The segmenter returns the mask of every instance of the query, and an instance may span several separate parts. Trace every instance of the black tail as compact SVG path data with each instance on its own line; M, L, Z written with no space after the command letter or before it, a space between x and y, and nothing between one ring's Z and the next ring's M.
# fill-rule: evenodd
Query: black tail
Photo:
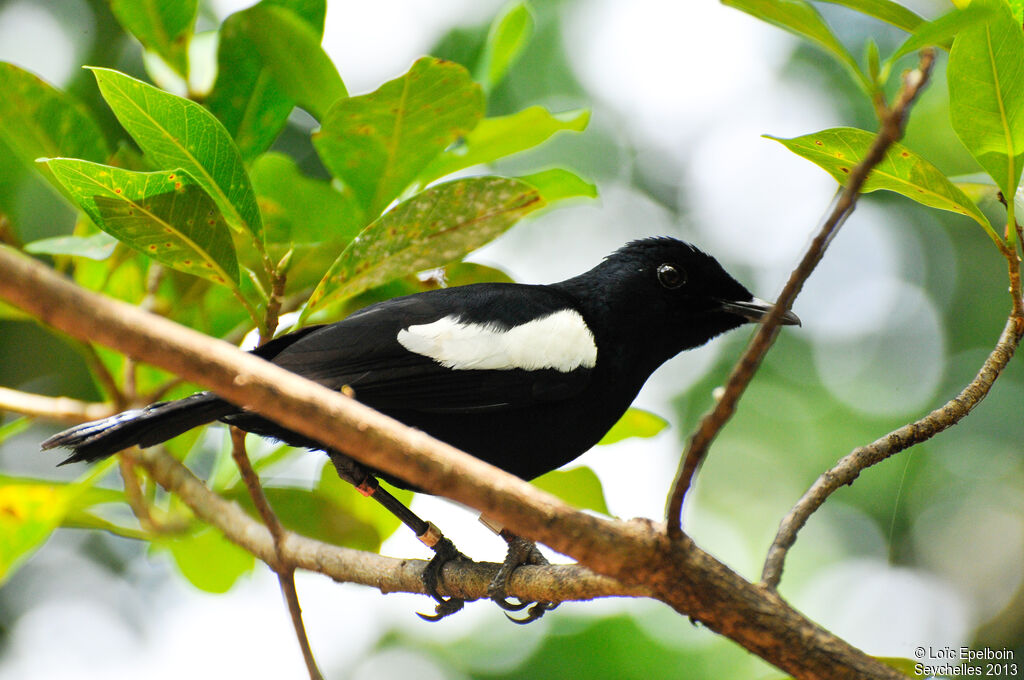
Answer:
M43 450L61 447L73 449L73 454L60 464L83 461L94 462L134 445L145 448L170 439L193 428L216 420L239 410L210 392L201 392L179 400L152 404L142 409L126 411L108 418L79 425L52 436L41 444Z

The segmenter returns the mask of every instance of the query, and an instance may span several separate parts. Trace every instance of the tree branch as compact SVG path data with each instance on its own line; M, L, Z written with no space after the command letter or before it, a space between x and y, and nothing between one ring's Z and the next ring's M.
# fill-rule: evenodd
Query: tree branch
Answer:
M232 455L243 481L256 508L273 539L274 553L273 562L266 562L278 576L279 585L287 605L298 643L311 680L322 680L322 675L318 667L310 645L303 620L294 579L295 563L285 557L283 549L285 530L272 508L263 490L258 476L253 468L247 453L245 444L246 432L236 427L231 427Z
M788 311L839 229L853 211L864 183L875 166L882 161L888 148L902 137L905 120L911 106L926 84L933 66L935 54L933 48L922 51L918 68L904 75L903 85L895 103L882 118L880 130L866 156L851 172L845 186L833 204L833 208L780 294L774 307L761 324L744 353L733 368L722 395L710 412L704 416L687 445L667 507L666 515L669 535L676 539L682 534L681 521L683 501L697 470L714 439L734 413L738 402L777 336L782 315Z
M956 397L917 421L906 425L865 446L853 450L829 470L822 474L783 519L766 557L762 572L762 583L769 588L777 588L780 581L785 559L797 536L810 517L830 495L843 486L851 484L863 470L932 437L962 420L980 403L1013 356L1024 334L1024 306L1021 286L1020 261L1015 251L1003 247L1002 251L1007 260L1012 304L1010 316L994 348L975 377Z
M647 593L731 639L798 678L898 678L903 676L809 621L770 590L748 582L695 546L688 537L670 541L663 525L644 520L625 522L582 513L522 480L330 390L219 341L128 305L81 289L43 265L8 248L0 247L0 297L64 332L107 345L215 391L224 398L351 456L359 461L481 511L519 535L542 542L624 586L614 594ZM336 547L325 553L321 544L290 534L282 545L298 566L387 590L422 591L420 564ZM266 561L274 559L274 545L268 530L232 504L209 494L188 496L203 484L183 484L190 474L154 447L137 454L156 480L191 504L207 501L216 507L196 513L224 530L227 536ZM524 567L515 571L510 594L524 599L558 601L580 595L573 580L588 573L573 567ZM485 596L493 572L488 565L448 564L443 578L451 594L469 599ZM527 588L523 578L532 573L549 577L550 591ZM478 582L468 577L484 573Z
M235 502L224 499L210 490L176 459L159 446L135 451L128 454L163 487L177 496L200 518L221 530L227 538L265 562L271 563L277 556L275 540L266 525L253 518ZM378 588L383 593L401 592L425 594L421 574L428 561L412 559L398 559L326 544L283 529L279 545L281 557L300 568L324 574L339 582L354 583ZM529 566L517 569L513 577L511 593L534 601L556 595L560 601L583 600L613 596L646 596L651 593L644 588L630 587L575 565L552 565L544 567ZM493 563L452 562L445 566L441 593L471 600L489 597L486 589L501 565Z
M111 404L86 402L66 397L51 397L0 387L0 411L5 411L67 423L76 424L107 417L117 412Z

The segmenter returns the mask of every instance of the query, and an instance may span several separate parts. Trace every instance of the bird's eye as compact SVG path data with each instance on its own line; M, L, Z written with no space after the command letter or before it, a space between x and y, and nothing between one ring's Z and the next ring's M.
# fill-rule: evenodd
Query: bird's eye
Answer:
M686 283L686 275L684 270L673 264L663 264L658 267L657 272L658 280L662 286L668 289L675 289L680 287Z

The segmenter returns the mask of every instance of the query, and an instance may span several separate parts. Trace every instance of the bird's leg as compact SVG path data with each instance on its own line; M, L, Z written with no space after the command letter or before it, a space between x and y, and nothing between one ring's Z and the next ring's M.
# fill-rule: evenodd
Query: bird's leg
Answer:
M461 610L466 600L454 597L446 598L440 595L437 589L440 582L442 569L448 561L470 561L468 557L461 553L449 539L432 523L422 519L386 490L380 486L378 480L360 465L343 455L333 453L329 455L340 477L354 485L358 492L375 500L413 531L417 538L433 551L434 555L425 568L421 579L427 593L436 600L435 615L417 614L422 618L429 621L437 621Z
M422 580L427 593L436 600L435 614L431 615L418 614L422 618L429 621L437 621L462 609L466 600L454 597L445 598L439 594L437 589L441 579L442 570L445 564L451 561L469 561L468 557L461 553L450 540L443 535L436 525L420 518L395 497L380 486L376 478L369 475L365 481L356 487L357 491L374 499L412 530L420 541L435 552L424 570Z
M559 603L543 602L510 602L507 593L515 569L525 564L542 566L550 564L548 560L544 557L533 542L518 536L486 519L481 517L482 522L497 533L508 545L508 551L505 560L497 573L488 586L488 593L491 600L507 611L520 611L528 606L527 615L521 620L505 614L509 620L519 624L529 623L540 618L548 611L557 607Z

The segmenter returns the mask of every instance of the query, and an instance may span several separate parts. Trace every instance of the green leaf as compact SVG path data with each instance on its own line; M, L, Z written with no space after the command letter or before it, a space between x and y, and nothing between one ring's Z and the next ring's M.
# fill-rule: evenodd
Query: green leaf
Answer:
M495 268L471 262L457 262L444 268L444 282L446 286L451 287L486 282L490 283L494 282L513 283L514 281L507 273Z
M188 77L188 47L198 8L198 0L177 0L173 3L162 0L110 0L110 9L123 28L137 38L145 48L156 53L182 77Z
M155 165L167 169L180 168L190 175L214 200L230 226L236 230L249 230L257 239L261 238L262 224L254 192L238 150L224 126L208 111L194 102L168 93L116 71L100 68L93 68L101 93L121 123Z
M958 33L953 45L947 70L950 98L950 109L953 128L967 149L1007 196L1014 195L1020 178L1024 156L1024 34L1002 0L975 0L971 5L980 3L993 8L992 14L984 24L976 24Z
M538 191L528 184L517 180L494 177L481 177L458 180L435 186L398 205L366 228L340 255L317 286L301 316L300 324L312 309L329 299L346 299L393 279L417 272L442 266L459 259L504 232L523 216L546 205Z
M886 62L891 64L905 55L932 45L940 46L948 51L956 34L975 24L985 20L992 14L993 8L983 3L972 3L962 10L954 10L932 21L922 24L911 37L906 40Z
M332 464L328 460L322 468L315 492L319 496L330 499L340 513L373 529L376 536L376 545L365 545L365 549L375 551L379 550L380 544L391 535L401 526L401 522L391 513L374 501L363 496L350 484L341 480ZM389 487L390 493L407 506L413 498L413 492L406 490ZM353 547L362 547L350 538L344 544Z
M33 553L42 545L71 509L80 509L92 504L102 502L118 492L91 488L115 463L111 460L95 466L74 483L62 483L0 475L0 585Z
M507 6L503 12L496 17L490 28L476 72L476 77L488 92L498 85L525 47L534 30L534 19L528 3L519 1Z
M565 199L578 197L595 198L599 195L596 185L585 180L568 170L560 168L554 168L516 178L527 183L537 189L544 201L548 204Z
M34 318L27 314L18 308L17 308L0 300L0 320L11 320L30 321Z
M531 482L535 486L552 494L573 506L580 509L588 509L608 515L609 512L603 492L603 488L597 475L588 467L583 466L564 470L556 470L545 474Z
M415 62L410 71L367 95L339 100L329 111L319 132L314 134L314 145L324 164L333 174L352 188L369 216L379 215L442 150L474 128L483 114L484 100L480 86L474 83L461 65L425 56Z
M31 168L36 158L62 156L77 157L100 162L105 161L109 152L103 133L91 114L81 103L32 74L12 64L0 62L0 132L0 136L18 158Z
M303 175L293 159L283 153L271 152L262 155L253 163L250 174L267 222L267 241L292 244L343 240L347 242L356 236L364 225L362 211L350 190L340 191L329 182Z
M999 188L985 175L986 182L953 181L954 185L960 189L977 205L981 205L983 201L998 201ZM1022 208L1020 197L1020 187L1018 191L1017 207L1018 211Z
M32 425L33 421L28 417L23 416L14 419L5 424L0 425L0 445L11 437L21 433Z
M61 255L79 257L100 261L107 259L113 252L118 242L116 238L104 232L99 232L89 236L61 236L37 240L25 245L25 251L34 254Z
M272 75L282 92L312 114L318 121L322 120L331 106L339 99L348 96L347 90L333 63L320 45L322 33L292 11L280 6L261 4L242 14L242 29L259 52L262 62Z
M511 115L484 119L454 148L441 153L420 174L420 183L425 185L439 178L468 167L488 163L539 145L559 131L583 131L589 122L590 110L576 110L553 115L541 106L533 106Z
M45 542L59 524L68 508L69 496L66 490L58 487L34 484L0 483L0 585L4 582L17 567Z
M805 0L722 0L723 4L736 8L769 23L809 40L834 56L853 76L858 85L867 92L872 91L872 86L858 66L856 61L835 35L815 8Z
M188 536L174 539L161 540L156 546L168 549L182 575L197 588L203 591L218 594L226 592L236 583L241 576L252 570L255 565L255 557L251 554L227 540L220 531L214 528L206 528Z
M1021 26L1024 21L1024 0L1007 0L1007 3L1011 11L1015 24Z
M869 38L866 45L866 49L865 60L868 66L868 74L872 81L878 83L880 79L881 71L880 57L878 45L874 40Z
M271 506L284 526L305 536L336 545L376 552L383 541L400 525L399 520L374 502L362 496L350 485L339 479L329 461L322 470L319 482L314 489L290 487L265 487L264 491ZM240 503L256 518L258 515L244 486L239 484L226 492L226 496ZM410 491L395 491L396 497L407 503L412 495Z
M981 225L991 237L998 238L986 217L972 201L934 166L902 145L893 143L884 158L869 175L862 189L864 193L879 190L893 191L928 206L969 216ZM782 144L791 151L823 168L841 184L845 184L850 171L864 158L873 143L874 135L866 131L853 128L834 128L790 139L766 136Z
M268 251L275 260L280 260L288 250L292 251L286 285L286 294L308 289L315 285L343 249L359 232L365 224L362 210L349 189L340 190L328 181L312 178L302 174L292 159L284 154L270 152L257 158L250 171L265 222Z
M321 494L311 492L305 488L279 488L269 487L264 490L268 499L284 526L302 535L331 544L374 552L378 551L382 539L373 526L349 514L349 507ZM368 505L376 503L360 496L356 500ZM251 502L246 499L240 499L241 503L255 513L251 508Z
M93 530L106 532L121 537L144 541L150 541L153 535L135 526L118 524L89 511L72 509L65 516L60 526L64 528Z
M606 445L613 444L631 437L646 438L654 437L668 427L668 421L650 412L636 408L629 408L612 428L604 436L597 445Z
M46 163L75 199L82 210L103 230L141 252L173 268L222 284L238 288L239 270L230 233L214 201L182 170L140 173L74 159L51 159Z
M281 85L259 52L252 48L250 33L253 27L247 13L268 6L275 6L291 11L311 28L317 37L317 44L323 32L326 4L326 0L264 0L254 7L230 15L221 26L218 53L218 76L214 87L206 103L234 138L245 160L250 161L269 147L286 123L295 102L281 89Z
M844 6L890 24L908 32L914 32L925 21L920 16L900 5L890 0L824 0L828 2Z
M86 509L96 505L112 503L125 503L125 496L123 491L109 488L95 487L95 482L103 476L116 462L110 458L111 462L105 462L91 469L77 481L67 482L58 482L48 479L42 479L24 476L0 475L0 487L14 486L35 487L42 487L55 490L60 493L67 493L67 507L69 511Z

